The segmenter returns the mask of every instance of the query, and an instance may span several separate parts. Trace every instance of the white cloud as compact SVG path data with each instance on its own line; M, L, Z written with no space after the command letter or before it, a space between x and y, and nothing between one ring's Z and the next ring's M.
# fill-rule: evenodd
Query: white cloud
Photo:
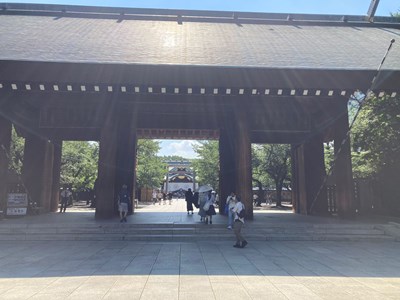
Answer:
M158 154L161 156L174 155L175 155L190 159L191 158L196 158L197 154L193 151L193 145L198 143L197 141L193 140L160 140L160 146L161 148Z

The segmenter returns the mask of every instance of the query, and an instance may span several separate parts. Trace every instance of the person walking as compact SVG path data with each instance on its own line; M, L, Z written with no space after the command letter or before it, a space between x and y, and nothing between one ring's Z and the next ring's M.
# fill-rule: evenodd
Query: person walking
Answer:
M152 198L153 204L154 206L157 201L157 192L154 188L152 192Z
M205 222L207 225L208 223L208 218L210 219L209 223L212 224L212 216L216 214L214 204L215 206L215 191L209 191L207 197L207 201L205 205L207 205L208 209L204 209L205 213L206 213Z
M234 192L230 192L232 193L227 197L226 204L224 205L228 206L228 213L227 211L228 217L228 226L227 228L231 230L233 227L233 223L235 214L233 211L234 208L237 202L236 199L235 193Z
M162 204L163 194L161 190L159 190L157 194L157 200L159 201L159 205L161 205Z
M190 188L188 188L188 189L185 193L185 199L187 207L187 215L188 213L188 216L190 211L193 216L193 194Z
M199 208L199 192L194 192L193 197L193 205L197 208Z
M233 209L234 215L235 213L234 226L234 232L236 239L236 244L232 246L238 248L244 248L248 243L244 238L241 233L242 228L244 224L244 221L245 207L241 200L239 196L236 196L236 200L237 202L234 208Z
M69 201L72 194L72 193L68 188L64 187L60 194L61 198L61 204L59 213L66 212L66 209Z
M206 221L205 220L206 214L206 210L205 212L204 207L208 199L208 195L204 193L199 193L199 210L198 215L200 215L200 222Z
M130 202L130 198L129 193L127 187L128 186L124 184L118 196L118 202L120 217L120 222L127 222L126 215L127 217L128 210L128 206Z
M167 195L168 201L169 201L169 205L173 204L172 203L172 200L173 196L171 192L170 191Z

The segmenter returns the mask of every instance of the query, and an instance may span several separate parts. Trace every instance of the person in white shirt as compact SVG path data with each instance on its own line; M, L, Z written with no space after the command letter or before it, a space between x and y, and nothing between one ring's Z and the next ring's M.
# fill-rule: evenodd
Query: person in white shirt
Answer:
M248 243L244 238L241 233L242 227L244 223L244 216L242 217L239 216L241 211L245 209L245 207L241 200L239 196L236 196L236 200L237 202L234 208L233 209L234 215L235 213L234 226L234 233L236 237L236 244L232 247L239 248L244 248Z
M224 204L228 206L228 229L232 229L233 227L233 223L235 214L234 214L233 210L237 202L236 199L236 197L234 192L233 192L227 197L226 204Z
M72 192L68 189L70 188L63 188L60 195L61 197L61 202L60 213L64 212L65 214L68 204L68 200L69 202L71 195L72 197Z
M163 204L162 203L163 198L163 194L161 190L159 190L157 194L157 201L159 201L159 205Z
M216 215L215 206L214 208L215 200L215 191L209 191L206 197L206 205L208 202L208 209L206 210L204 209L206 214L205 219L205 223L208 224L208 218L210 219L209 224L212 224L212 216L215 215Z
M154 206L157 201L157 192L158 191L154 190L153 189L152 196L152 197L153 204Z

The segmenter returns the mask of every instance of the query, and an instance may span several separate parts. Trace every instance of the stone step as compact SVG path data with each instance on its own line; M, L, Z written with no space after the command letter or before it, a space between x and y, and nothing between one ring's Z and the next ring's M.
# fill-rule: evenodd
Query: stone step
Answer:
M130 241L178 241L182 242L209 241L229 241L234 240L234 235L218 236L179 235L119 235L115 234L109 235L84 235L86 234L76 235L71 234L63 235L20 235L0 236L0 240L5 241L77 241L81 240L88 241L119 241L123 240ZM325 236L305 235L277 235L273 236L255 235L245 235L247 240L252 241L362 241L360 240L369 241L382 240L389 241L396 240L392 237L383 235L374 236L342 235L329 235Z
M20 234L25 235L46 234L50 235L65 234L73 234L77 235L82 234L100 234L98 235L111 234L150 235L167 235L190 234L195 234L201 236L206 235L217 235L232 234L232 231L225 229L214 229L183 228L74 228L52 228L47 227L43 228L7 229L9 230L0 229L0 235L16 235ZM245 228L243 232L262 234L266 236L273 235L341 235L365 235L369 236L376 235L385 235L384 230L372 229L345 229L341 230L337 229L323 230L317 230L309 229L301 231L295 228L282 228L257 230Z
M171 223L163 224L115 224L106 223L108 224L70 224L67 226L60 224L19 224L19 226L0 226L0 240L114 240L162 241L203 241L232 240L234 235L232 231L227 229L225 225L219 224L212 225L198 224L175 224ZM330 224L322 226L315 226L314 224L298 226L297 225L283 224L285 225L263 226L252 226L246 225L243 232L246 237L250 240L268 241L269 240L286 240L333 241L380 240L391 240L394 238L389 235L385 235L385 230L375 228L373 225L353 225Z

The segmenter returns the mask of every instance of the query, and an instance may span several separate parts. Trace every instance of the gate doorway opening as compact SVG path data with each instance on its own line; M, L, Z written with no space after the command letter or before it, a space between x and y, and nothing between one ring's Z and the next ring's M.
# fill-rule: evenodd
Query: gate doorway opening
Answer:
M214 191L218 192L219 188L219 163L218 142L214 140L162 139L138 139L136 161L136 198L141 202L159 202L159 198L163 195L162 201L169 202L168 199L185 199L185 193L190 189L194 194L201 185L208 185L212 187ZM157 198L158 192L162 194Z
M276 211L283 212L293 212L292 193L292 172L291 145L285 144L252 144L252 159L253 205L254 213L261 212L272 212Z

